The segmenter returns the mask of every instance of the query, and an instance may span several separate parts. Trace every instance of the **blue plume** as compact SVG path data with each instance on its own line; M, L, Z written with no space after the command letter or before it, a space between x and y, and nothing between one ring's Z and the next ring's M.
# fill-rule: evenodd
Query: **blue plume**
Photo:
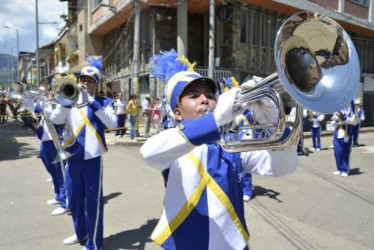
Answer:
M218 82L217 83L217 91L218 95L221 95L223 92L222 85L224 85L225 80L224 78L220 78Z
M227 77L229 78L226 78L225 82L225 86L229 88L229 89L233 88L232 78L231 77Z
M95 67L101 72L103 71L102 58L102 56L90 56L85 59L85 60L87 63L85 64L93 67Z
M178 55L174 49L169 50L171 51L161 51L160 54L157 54L151 57L150 60L152 63L150 69L153 73L154 77L164 82L166 82L175 74L181 71L186 71L188 68L188 66L177 60L179 56Z

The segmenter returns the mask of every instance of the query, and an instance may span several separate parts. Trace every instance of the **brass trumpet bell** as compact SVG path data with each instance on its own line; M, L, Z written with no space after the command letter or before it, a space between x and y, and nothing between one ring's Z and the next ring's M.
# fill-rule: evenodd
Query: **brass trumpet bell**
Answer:
M79 90L77 82L72 79L68 77L63 77L56 79L56 80L53 84L52 90L55 95L55 100L63 106L71 106L77 102L79 95Z

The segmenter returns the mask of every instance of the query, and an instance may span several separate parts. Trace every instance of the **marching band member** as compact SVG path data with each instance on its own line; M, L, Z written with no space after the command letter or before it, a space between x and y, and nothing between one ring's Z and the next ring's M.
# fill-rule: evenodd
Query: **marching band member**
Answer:
M353 135L353 147L358 147L359 145L359 133L362 122L365 120L365 113L363 109L362 110L361 101L359 98L355 100L355 107L357 111L357 124L358 125L354 126Z
M348 176L350 168L350 155L352 146L353 136L353 128L357 121L357 116L355 112L353 101L352 101L342 110L333 114L332 121L332 125L335 129L333 136L334 153L336 162L336 171L333 172L334 175L340 175L344 177Z
M311 111L309 119L312 123L311 132L313 146L312 150L315 151L320 151L321 149L321 128L320 121L321 123L324 119L326 117L322 114L312 111Z
M165 88L167 103L173 111L177 122L176 127L168 129L150 138L142 147L140 151L144 158L146 163L161 171L170 168L164 201L164 208L158 224L152 235L152 239L158 244L167 249L246 249L249 236L244 217L242 172L255 173L263 175L281 176L293 172L297 166L296 148L279 151L262 151L239 153L226 153L216 141L220 139L219 127L233 120L243 110L233 111L234 100L240 91L240 88L234 88L222 94L217 101L215 95L218 87L212 79L203 77L192 71L181 71L171 76ZM276 108L260 101L252 106L260 123L275 117ZM205 115L207 108L214 111Z
M242 114L235 118L231 127L230 131L234 132L238 129L244 125L254 124L253 123L253 116L252 111L247 109ZM248 202L252 196L252 191L253 187L252 180L252 175L249 173L243 173L243 201ZM246 136L253 137L256 132L252 129L250 130L242 130L239 135L239 137Z
M117 124L117 119L112 104L114 100L109 98L95 96L95 92L100 81L101 77L101 58L89 57L85 60L90 63L82 69L79 81L80 93L76 106L68 107L59 106L52 113L50 119L56 124L62 124L66 122L71 128L74 134L66 143L66 150L74 155L67 159L66 180L66 185L74 226L75 234L62 242L67 245L74 244L86 239L86 249L103 249L103 204L102 181L102 160L101 155L107 151L104 133L104 128L115 128Z
M55 194L55 198L47 201L47 205L52 205L59 204L58 208L50 213L55 216L64 214L69 212L67 201L64 179L65 162L53 162L56 160L57 152L56 148L53 141L51 133L49 130L45 120L43 118L40 122L39 126L36 131L36 135L41 142L40 147L40 151L39 155L48 172L51 176ZM31 112L33 112L37 114L41 114L49 116L54 108L55 105L47 104L43 106L34 102L33 98L25 98L25 108ZM63 132L64 126L62 125L54 125L56 131L58 135L57 136L61 137ZM53 100L53 94L51 92L48 99Z

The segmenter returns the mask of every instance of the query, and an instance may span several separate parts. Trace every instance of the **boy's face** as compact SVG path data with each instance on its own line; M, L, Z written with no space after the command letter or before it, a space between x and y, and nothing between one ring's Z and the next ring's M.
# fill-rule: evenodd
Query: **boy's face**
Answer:
M205 115L204 111L204 107L208 106L212 110L214 109L217 103L215 96L211 89L207 84L199 82L194 82L186 87L181 96L180 102L180 106L175 109L174 113L178 121L190 119L194 119L199 118Z
M88 76L81 76L80 79L80 83L86 86L87 87L87 91L92 97L95 94L96 88L97 87L95 79Z

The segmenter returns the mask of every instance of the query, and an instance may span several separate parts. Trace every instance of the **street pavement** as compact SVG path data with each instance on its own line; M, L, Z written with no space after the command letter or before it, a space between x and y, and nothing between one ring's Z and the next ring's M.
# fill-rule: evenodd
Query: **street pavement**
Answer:
M368 131L360 135L360 143L365 145L353 149L351 156L351 171L348 177L335 176L331 174L335 169L333 150L328 148L332 143L331 135L322 136L322 151L299 157L299 167L294 174L280 178L253 176L254 196L245 206L245 215L251 236L250 243L251 249L350 249L374 249L374 132ZM31 130L24 127L18 122L11 121L0 125L0 249L82 249L82 245L64 246L61 240L73 234L71 215L55 216L49 215L57 206L47 206L46 201L54 197L51 183L46 182L48 175L40 159L37 158L39 143ZM162 176L157 170L145 165L139 152L140 147L145 140L139 137L137 142L131 142L128 137L116 138L113 133L106 133L109 150L103 157L104 163L104 249L161 249L150 240L151 233L156 224L161 211L164 191ZM311 138L305 138L305 146L311 148Z

